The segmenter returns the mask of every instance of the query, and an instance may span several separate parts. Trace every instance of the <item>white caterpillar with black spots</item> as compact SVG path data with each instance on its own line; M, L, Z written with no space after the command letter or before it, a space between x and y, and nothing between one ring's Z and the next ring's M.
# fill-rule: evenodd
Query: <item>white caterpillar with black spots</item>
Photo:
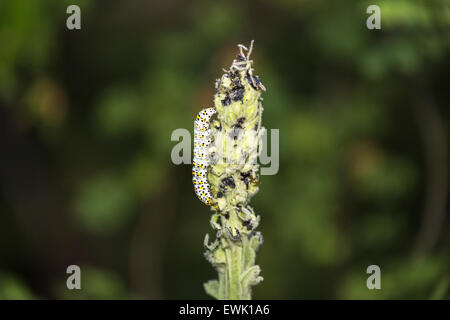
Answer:
M199 112L194 123L194 151L193 168L192 172L193 176L193 182L196 195L205 205L212 205L210 186L207 178L208 168L210 161L208 149L211 142L210 118L217 112L214 108L206 108Z

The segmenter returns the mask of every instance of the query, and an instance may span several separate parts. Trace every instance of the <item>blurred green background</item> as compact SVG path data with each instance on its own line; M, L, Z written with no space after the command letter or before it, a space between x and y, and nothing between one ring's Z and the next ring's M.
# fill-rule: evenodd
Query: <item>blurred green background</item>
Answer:
M280 170L276 176L262 176L260 191L251 204L262 218L261 228L265 241L257 256L265 281L254 289L255 299L410 299L449 298L450 222L447 216L448 166L450 2L445 0L412 1L323 1L319 0L195 1L170 0L152 1L1 0L0 13L0 299L129 299L205 299L202 283L217 276L203 256L203 235L210 232L209 209L194 197L190 165L173 165L170 159L172 130L193 127L194 115L204 106L211 106L215 80L238 52L236 45L255 39L254 58L256 72L265 84L263 122L266 128L280 128ZM366 289L366 268L373 263L382 267L382 291ZM66 289L66 268L73 263L82 269L82 291ZM81 30L68 31L66 8L70 3L81 6ZM367 6L374 3L381 7L381 30L366 29Z

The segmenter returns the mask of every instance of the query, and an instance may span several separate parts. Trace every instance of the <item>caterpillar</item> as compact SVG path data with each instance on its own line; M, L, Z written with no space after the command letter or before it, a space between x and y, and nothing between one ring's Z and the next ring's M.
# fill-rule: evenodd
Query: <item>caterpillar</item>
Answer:
M197 196L205 205L212 205L210 186L207 177L207 172L210 161L209 156L208 148L211 142L210 118L217 112L214 108L206 108L199 112L194 123L194 154L192 174L193 178L192 177L195 192Z

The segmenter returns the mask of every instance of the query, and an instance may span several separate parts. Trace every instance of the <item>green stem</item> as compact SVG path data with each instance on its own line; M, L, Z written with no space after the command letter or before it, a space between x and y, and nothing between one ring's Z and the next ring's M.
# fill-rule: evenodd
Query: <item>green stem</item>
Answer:
M259 232L247 233L242 229L242 225L236 213L232 212L229 219L222 224L223 228L220 233L220 237L212 244L205 243L207 248L206 257L217 269L219 276L219 280L214 280L210 281L205 284L205 289L207 293L219 300L251 300L251 287L263 280L259 275L260 269L255 263L256 250L257 250L262 241L261 236ZM239 223L240 229L234 228L230 225ZM234 234L228 230L235 230Z
M226 262L227 269L226 286L228 289L228 298L234 300L242 298L241 293L239 280L240 272L240 248L229 248L225 250L227 263Z
M259 166L256 161L261 149L261 138L265 130L262 126L262 107L261 90L265 90L259 79L253 75L252 60L249 60L252 44L246 55L241 45L239 55L230 68L216 83L216 93L214 97L214 106L218 116L210 125L211 129L212 143L209 150L211 162L208 169L208 179L212 196L212 208L211 227L218 232L215 241L209 245L209 235L205 240L206 251L205 256L218 272L218 280L211 280L205 284L205 292L218 299L251 299L251 287L263 280L259 275L260 269L255 263L256 251L262 241L261 233L255 231L259 223L259 218L249 205L250 199L259 191Z

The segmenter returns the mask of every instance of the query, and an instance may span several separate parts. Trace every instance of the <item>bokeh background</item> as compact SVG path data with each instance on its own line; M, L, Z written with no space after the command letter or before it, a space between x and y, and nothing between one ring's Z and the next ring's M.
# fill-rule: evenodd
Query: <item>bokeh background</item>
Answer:
M204 106L211 106L215 80L238 52L235 45L255 39L254 65L265 86L263 123L267 129L280 128L280 170L276 176L262 176L260 192L251 203L262 219L261 228L265 241L257 256L265 281L254 289L254 299L434 299L449 298L450 223L448 217L448 165L450 5L447 0L409 1L324 1L320 0L194 1L173 0L149 1L1 0L0 13L0 299L207 299L201 284L217 276L203 256L203 238L210 230L208 208L194 197L189 166L171 164L171 132L178 127L192 130L194 115ZM374 263L382 267L382 291L366 289L366 267ZM82 290L66 290L66 268L74 263L82 269ZM71 3L81 6L81 30L68 31L66 9ZM381 30L366 29L367 6L374 3L381 7Z

